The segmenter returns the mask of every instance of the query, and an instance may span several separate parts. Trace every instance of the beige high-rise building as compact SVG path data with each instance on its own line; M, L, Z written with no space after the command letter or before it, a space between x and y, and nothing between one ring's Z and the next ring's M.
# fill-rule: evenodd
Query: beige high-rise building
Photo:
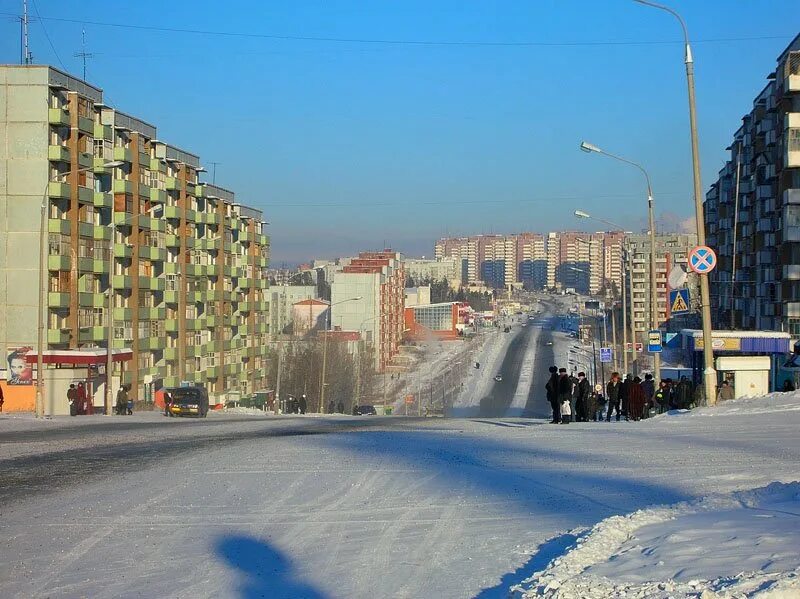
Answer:
M101 89L49 66L0 66L0 329L0 349L4 356L16 347L36 348L39 279L46 285L44 350L105 348L111 326L114 348L132 349L134 358L125 365L122 382L132 384L131 395L137 399L148 399L155 390L187 381L204 385L215 399L230 391L250 392L264 388L265 349L269 331L265 272L269 258L269 238L265 235L262 211L238 204L232 191L200 181L201 165L199 156L158 139L155 126L108 105ZM45 273L39 269L40 205L46 212ZM110 294L113 310L107 309Z

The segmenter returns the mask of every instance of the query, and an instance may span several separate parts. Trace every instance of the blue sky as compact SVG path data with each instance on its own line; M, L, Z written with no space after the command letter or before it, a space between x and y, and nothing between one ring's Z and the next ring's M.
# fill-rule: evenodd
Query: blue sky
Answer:
M104 89L111 104L158 126L160 138L199 154L207 168L218 161L216 183L234 190L241 202L262 208L271 224L273 265L388 246L412 255L431 255L434 239L444 235L541 231L586 227L571 215L578 207L635 229L642 227L646 210L640 173L612 160L578 151L581 138L642 163L651 172L657 209L665 229L693 214L691 166L685 77L680 43L583 44L590 42L680 42L679 23L665 13L625 0L526 0L502 2L426 1L387 2L323 1L198 3L185 1L125 3L124 11L95 0L72 3L37 0L30 13L44 18L30 25L34 62L60 65L43 33L43 23L66 69L80 76L81 23L50 20L54 17L84 22L91 58L86 79ZM715 179L732 136L785 46L797 35L796 0L770 0L768 11L749 0L674 1L670 4L687 20L695 56L704 191ZM90 22L301 37L450 42L537 42L554 45L492 46L361 43L208 35L110 27ZM0 16L0 62L19 61L19 32L12 16ZM18 13L22 0L2 0L0 12Z

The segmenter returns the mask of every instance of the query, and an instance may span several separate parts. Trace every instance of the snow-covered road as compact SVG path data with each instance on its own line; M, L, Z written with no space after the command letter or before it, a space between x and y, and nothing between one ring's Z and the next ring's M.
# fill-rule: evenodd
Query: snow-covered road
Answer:
M730 570L735 560L703 560L703 552L684 553L692 568L677 563L637 570L637 543L617 546L598 537L607 555L595 550L567 573L549 568L538 579L523 582L570 548L582 531L610 518L650 506L694 502L707 495L749 490L775 482L800 480L800 395L740 403L636 423L592 423L555 426L539 421L512 419L428 419L282 418L210 416L208 421L175 421L147 415L111 421L142 424L115 432L105 424L98 442L92 430L108 420L92 417L40 424L0 419L2 483L13 465L17 487L3 504L0 525L4 538L0 572L2 595L14 597L260 597L504 597L512 585L535 589L542 580L557 581L550 594L585 575L614 576L617 550L628 556L620 573L625 584L641 585L649 575L681 581L682 571L706 581L739 574ZM787 516L780 527L769 524L770 549L800 546L798 519ZM52 467L53 490L27 483L23 472ZM763 556L764 570L797 568L797 555L784 551L778 560ZM642 536L650 550L660 537L678 544L675 534L650 530ZM783 493L780 510L798 514L798 498ZM58 479L65 464L78 470L73 478ZM35 425L51 430L26 437L24 432ZM87 459L93 455L109 456L110 464ZM66 453L69 460L41 460Z

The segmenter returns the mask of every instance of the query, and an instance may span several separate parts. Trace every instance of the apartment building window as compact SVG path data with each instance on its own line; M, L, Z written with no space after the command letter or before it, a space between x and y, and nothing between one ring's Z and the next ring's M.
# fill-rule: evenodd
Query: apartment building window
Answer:
M787 150L790 152L796 152L800 151L800 128L789 128L787 131Z
M166 189L165 180L165 174L158 170L149 170L150 178L148 185L152 188L162 190Z
M155 304L154 295L150 291L146 290L140 290L138 294L138 306L146 308L153 308Z
M168 291L175 291L179 289L178 280L178 274L165 274L165 289Z
M105 308L80 308L78 314L79 327L99 327L105 325Z
M131 321L127 320L128 321L116 322L114 328L114 338L128 341L132 340L132 326Z
M100 281L98 277L92 273L87 273L82 276L83 282L83 288L84 292L89 293L100 293Z
M111 252L109 240L102 240L94 239L93 242L93 257L94 259L107 261L110 257L110 252Z
M140 258L139 265L138 273L140 276L153 277L153 265L151 261L147 260L141 260Z
M153 354L149 352L143 352L138 354L138 365L140 369L149 369L154 365Z
M188 305L187 304L185 313L187 319L191 319L192 320L197 318L197 310L196 305Z
M86 204L82 204L79 208L79 220L84 223L95 224L96 213L94 206Z
M78 245L78 254L79 258L93 258L93 239L91 238L80 237Z
M69 236L61 234L49 234L48 241L48 255L65 256L69 256L71 248Z
M65 145L69 137L69 128L61 126L50 126L50 137L49 141L50 145L59 145L57 146Z
M70 286L70 271L59 271L56 273L51 273L49 281L49 291L56 293L68 293Z
M55 310L54 311L50 311L48 319L48 328L53 329L64 329L68 328L69 310Z
M110 141L103 139L94 139L93 148L93 155L97 158L105 159L109 161L113 159L113 146Z

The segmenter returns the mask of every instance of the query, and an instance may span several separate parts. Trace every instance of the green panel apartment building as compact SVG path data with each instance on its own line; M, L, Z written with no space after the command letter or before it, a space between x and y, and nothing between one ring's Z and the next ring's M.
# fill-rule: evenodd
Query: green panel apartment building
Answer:
M269 332L266 271L270 247L261 211L236 203L233 192L198 180L203 169L198 156L157 139L156 127L105 104L102 90L49 66L0 66L0 349L4 358L17 347L36 347L41 227L46 229L44 284L46 288L45 349L107 348L108 326L113 327L113 347L132 349L133 359L126 363L122 381L132 385L132 395L141 400L157 389L189 381L204 385L216 399L231 391L249 392L264 388L265 354ZM109 289L112 294L112 315L107 310ZM47 222L39 218L44 204Z

